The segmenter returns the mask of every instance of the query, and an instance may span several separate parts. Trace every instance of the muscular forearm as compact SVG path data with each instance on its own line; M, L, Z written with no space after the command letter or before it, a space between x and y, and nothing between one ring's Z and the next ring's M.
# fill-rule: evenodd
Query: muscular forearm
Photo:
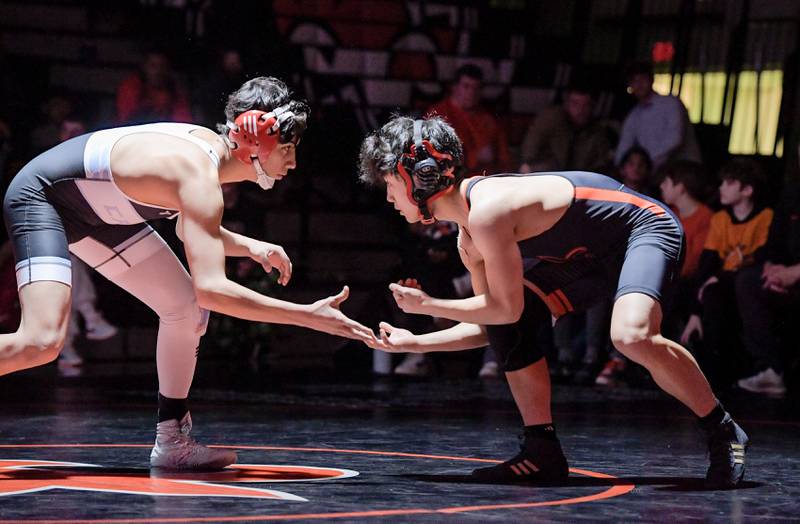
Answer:
M509 324L517 321L522 311L521 303L518 311L510 306L505 306L494 300L487 294L481 294L469 298L453 300L431 298L425 306L425 313L431 315L450 319L455 321L474 324L493 325L499 325Z
M480 325L467 323L459 323L453 327L443 330L416 336L417 341L416 352L423 353L438 351L458 351L476 348L487 345L488 341L484 328Z
M309 327L310 312L308 306L285 301L262 295L232 281L226 279L196 291L200 306L206 309L242 319L253 321L286 324Z
M252 245L256 242L255 240L240 234L232 232L220 226L220 234L224 247L225 255L228 257L250 257Z

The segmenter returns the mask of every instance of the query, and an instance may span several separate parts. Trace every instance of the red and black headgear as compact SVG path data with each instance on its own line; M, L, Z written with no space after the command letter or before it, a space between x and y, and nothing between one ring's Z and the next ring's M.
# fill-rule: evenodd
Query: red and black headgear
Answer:
M438 151L428 139L423 139L422 132L422 125L424 121L419 119L414 121L413 130L413 140L408 152L402 154L397 164L397 170L406 183L409 198L418 205L423 223L430 224L435 220L429 209L430 202L450 192L458 181L453 169L453 159L452 155Z

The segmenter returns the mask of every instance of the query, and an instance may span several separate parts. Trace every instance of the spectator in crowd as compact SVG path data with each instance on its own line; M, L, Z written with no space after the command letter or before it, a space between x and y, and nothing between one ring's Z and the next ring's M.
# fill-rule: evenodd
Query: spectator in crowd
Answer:
M143 123L162 121L192 122L192 115L186 90L176 77L169 58L164 51L152 50L145 54L139 71L131 75L121 82L117 89L116 99L117 121L124 124Z
M224 47L216 51L216 59L214 69L210 71L204 71L201 77L203 82L198 82L195 94L195 108L199 115L200 121L208 125L215 123L217 115L223 111L228 94L243 84L246 79L245 67L240 51L231 47Z
M468 173L475 173L486 170L490 172L503 172L511 169L510 155L505 132L497 118L481 106L481 91L484 77L480 68L473 64L465 64L456 71L454 80L449 97L430 107L428 113L440 115L451 124L463 141L465 159L464 166Z
M706 191L705 174L702 164L686 160L678 160L664 165L660 171L660 188L662 201L670 206L678 216L684 229L686 244L685 256L670 309L665 313L664 330L666 335L673 338L678 338L689 316L697 293L696 276L702 251L709 231L713 211L703 202Z
M647 151L643 148L638 146L633 146L623 155L619 170L619 177L624 185L636 191L653 197L656 193L652 179L653 167L651 158Z
M544 110L531 121L520 149L521 166L518 170L522 173L537 171L580 170L607 173L611 164L612 148L608 134L603 125L593 118L594 102L592 90L587 84L575 83L565 93L562 105L557 105Z
M688 344L695 333L703 342L698 359L717 386L727 386L738 371L741 342L739 330L733 328L737 323L741 326L742 313L737 307L741 279L747 275L740 270L756 263L759 256L763 256L774 211L761 204L766 178L757 162L747 159L734 159L724 166L720 173L719 198L724 208L713 215L698 268L697 279L700 284L695 306L681 337L681 343Z
M62 125L66 120L75 121L73 101L69 97L62 94L53 94L42 105L41 111L44 117L44 121L35 127L31 132L30 144L33 151L37 154L57 144L62 141ZM77 136L78 133L72 136Z
M755 393L782 397L786 392L784 373L786 360L797 359L797 349L800 345L796 321L800 312L800 219L800 186L794 183L785 189L780 203L776 210L767 241L765 262L742 270L743 275L737 291L738 304L743 318L747 320L743 326L743 341L745 350L753 360L755 374L741 379L736 383L740 388Z
M647 150L655 169L659 167L667 161L681 159L700 161L701 157L695 134L686 109L678 97L659 95L652 89L654 77L650 64L636 64L628 69L626 77L630 92L638 101L625 119L615 157L615 164L619 166L626 152L636 144Z
M86 133L86 125L83 119L76 113L74 101L69 95L57 94L50 97L41 107L46 120L31 131L30 144L33 154L37 154L64 141L82 134Z

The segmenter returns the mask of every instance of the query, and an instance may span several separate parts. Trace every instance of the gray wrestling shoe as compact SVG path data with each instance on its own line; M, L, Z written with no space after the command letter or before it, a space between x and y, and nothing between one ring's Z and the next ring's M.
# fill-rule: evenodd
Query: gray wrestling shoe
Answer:
M191 415L187 412L180 422L174 419L168 420L158 423L155 443L150 456L150 464L152 468L159 468L173 470L215 470L222 469L236 461L237 457L235 451L223 449L212 449L197 443L189 434L192 427Z

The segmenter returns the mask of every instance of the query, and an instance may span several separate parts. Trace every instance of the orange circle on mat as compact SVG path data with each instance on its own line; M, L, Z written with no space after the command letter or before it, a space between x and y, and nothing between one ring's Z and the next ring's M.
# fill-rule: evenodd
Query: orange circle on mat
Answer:
M616 497L630 492L635 488L635 484L621 484L612 486L600 493L579 497L527 503L502 504L446 507L440 508L405 508L393 510L372 510L349 512L232 516L202 517L190 517L123 519L43 520L39 519L24 521L17 519L12 521L0 520L0 523L9 522L34 522L40 524L56 524L66 522L78 524L102 523L106 524L166 522L170 523L201 522L275 521L282 520L375 517L432 514L449 514L508 509L518 509L584 503ZM323 448L310 448L248 445L236 446L209 446L251 450L316 452L373 455L488 463L499 463L500 461L491 459L381 451ZM150 445L136 444L1 444L0 449L63 448L150 448ZM570 468L571 473L595 478L612 479L617 478L607 474L582 469Z

